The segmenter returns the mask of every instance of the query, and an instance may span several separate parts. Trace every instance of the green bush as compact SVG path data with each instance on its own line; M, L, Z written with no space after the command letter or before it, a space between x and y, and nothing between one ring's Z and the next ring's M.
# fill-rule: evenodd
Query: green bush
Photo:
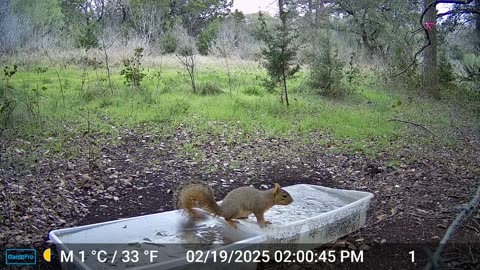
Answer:
M453 59L456 60L462 61L464 57L464 53L465 54L462 48L461 48L457 45L452 45L451 49L450 47L450 52Z
M198 92L202 95L215 95L222 94L223 92L217 85L210 83L206 83L198 86Z
M173 121L177 118L182 115L187 114L191 106L191 105L188 101L183 98L178 98L173 101L166 104L162 106L158 107L154 120L155 122L164 123L169 123Z
M77 40L77 45L78 47L88 49L93 48L97 48L99 45L97 35L97 29L95 24L92 23L87 25L80 28L80 32L78 37Z
M338 58L338 51L333 49L333 45L331 41L330 34L328 33L317 35L313 39L309 49L306 53L308 58L307 61L310 66L309 83L312 88L317 90L319 94L331 97L338 97L343 95L346 93L345 89L342 85L341 82L344 76L343 69L344 63Z
M129 59L123 59L124 66L120 74L124 76L126 81L125 82L128 86L139 87L141 82L146 75L143 71L143 69L141 66L141 60L143 56L143 48L139 47L134 50L134 55Z
M399 43L393 48L391 53L387 55L388 67L386 72L380 72L381 78L382 76L382 81L387 82L392 84L392 88L397 90L402 89L409 91L422 88L422 78L421 74L417 69L422 65L413 66L407 69L406 68L410 66L412 62L412 48L406 47Z
M463 71L464 74L462 80L466 82L471 84L472 88L472 90L480 92L480 55L476 54L466 54L462 63Z
M352 52L350 57L350 61L349 61L344 73L344 77L346 84L350 90L350 91L354 91L360 84L364 76L362 76L359 66L356 63L355 59L356 53Z
M200 54L204 55L208 55L210 44L215 40L218 31L219 25L217 20L215 20L210 23L207 28L206 28L198 35L197 42L196 41L197 48Z
M257 87L255 86L247 86L243 91L243 93L247 95L258 96L263 96L263 92Z
M4 77L0 84L0 134L4 129L10 121L13 112L16 106L17 99L12 95L13 87L9 84L9 80L16 74L17 70L17 65L14 65L12 69L8 66L5 66L3 71Z
M0 83L0 134L10 121L11 117L16 105L16 99L10 95L9 94L8 92L14 90L6 85L7 84Z
M438 75L439 83L440 87L444 89L445 90L454 90L455 86L454 81L455 83L455 77L454 73L453 66L450 61L449 61L445 52L440 52L439 56L438 65Z
M161 50L163 54L170 54L175 53L175 52L177 48L177 44L178 42L176 37L174 33L170 31L171 32L167 32L161 36L160 40L160 44Z
M284 12L279 15L281 23L275 24L273 28L270 28L267 24L266 17L259 11L259 17L260 27L256 33L258 38L266 44L261 49L261 58L260 63L267 71L269 76L269 80L273 85L276 84L280 85L282 89L280 99L283 104L284 100L289 107L287 79L291 79L300 69L300 66L297 60L297 52L299 47L298 38L294 24L291 20L290 16L291 12Z
M184 99L176 99L172 106L170 111L174 114L177 115L182 114L186 114L190 108L191 106L191 104L187 101Z

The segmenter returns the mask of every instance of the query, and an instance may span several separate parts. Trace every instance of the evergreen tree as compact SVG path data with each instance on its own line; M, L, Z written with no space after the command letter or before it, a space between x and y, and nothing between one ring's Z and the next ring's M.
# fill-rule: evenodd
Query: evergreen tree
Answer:
M264 16L261 12L259 13L260 27L259 38L265 43L266 47L262 48L261 53L263 59L261 63L267 70L273 84L281 84L282 88L281 101L285 100L287 106L289 105L287 85L287 79L292 77L301 67L296 62L296 54L298 50L298 46L295 42L297 37L296 32L289 18L292 12L285 9L285 4L283 0L279 0L278 3L279 10L280 24L275 25L272 30L268 29Z

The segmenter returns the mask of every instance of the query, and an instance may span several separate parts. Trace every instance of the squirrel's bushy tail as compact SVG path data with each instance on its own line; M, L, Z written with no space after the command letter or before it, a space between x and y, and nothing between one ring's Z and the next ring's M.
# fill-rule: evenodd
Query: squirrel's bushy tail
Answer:
M189 215L193 217L197 217L198 215L193 208L200 208L218 216L220 207L216 202L214 196L212 189L209 186L201 184L189 184L180 191L178 199L178 207L185 210Z

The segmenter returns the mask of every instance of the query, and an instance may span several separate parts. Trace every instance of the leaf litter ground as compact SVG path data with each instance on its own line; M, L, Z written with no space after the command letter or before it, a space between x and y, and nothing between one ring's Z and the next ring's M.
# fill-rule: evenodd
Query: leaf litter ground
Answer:
M0 191L1 200L0 225L0 245L5 246L33 246L40 250L52 246L47 242L49 230L113 220L175 209L175 196L180 186L189 181L202 181L212 184L218 201L236 187L250 185L262 189L272 187L275 181L283 186L304 183L372 192L375 196L369 209L366 227L326 246L327 249L336 248L355 250L362 249L366 250L389 244L429 244L436 246L452 221L470 199L480 182L478 147L478 137L473 136L454 149L433 144L422 147L405 143L384 150L371 157L334 150L349 142L340 142L319 144L314 142L325 141L326 135L311 133L301 139L294 136L282 139L261 135L247 136L238 128L223 134L205 133L201 135L181 126L170 134L160 135L139 126L136 130L120 129L119 144L113 145L105 144L96 155L95 162L89 162L85 155L67 160L55 155L30 161L27 157L37 148L26 140L2 141L0 152L2 157ZM477 207L462 225L452 239L452 243L466 243L477 246L480 242L480 213ZM332 268L357 269L359 265L319 264L285 264L260 263L258 269L303 269ZM479 262L478 253L460 254L452 247L445 253L456 259L448 265L467 270L472 262ZM42 263L38 269L57 269L59 265ZM78 139L70 143L81 144L86 141ZM370 258L372 265L376 265L375 258Z

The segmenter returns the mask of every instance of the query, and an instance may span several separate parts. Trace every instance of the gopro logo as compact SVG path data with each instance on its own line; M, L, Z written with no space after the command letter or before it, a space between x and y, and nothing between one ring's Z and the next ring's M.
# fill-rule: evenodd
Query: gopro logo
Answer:
M6 249L5 254L5 261L6 265L35 265L36 263L36 250L32 248L28 248L30 249Z

